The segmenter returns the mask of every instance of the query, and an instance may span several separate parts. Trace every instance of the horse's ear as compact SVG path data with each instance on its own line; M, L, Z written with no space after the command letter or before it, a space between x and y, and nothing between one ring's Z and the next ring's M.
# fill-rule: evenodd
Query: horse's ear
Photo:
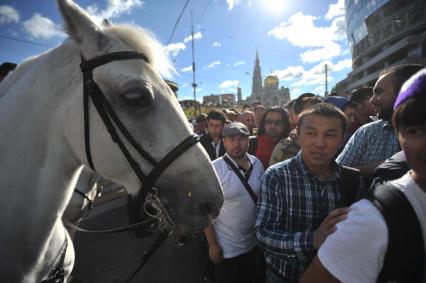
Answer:
M113 25L113 23L111 21L106 18L104 20L103 18L102 25L104 27L108 27Z
M58 6L64 20L64 26L65 30L74 41L81 44L90 42L95 44L101 48L107 44L109 40L103 32L101 28L94 22L86 12L71 0L57 0Z

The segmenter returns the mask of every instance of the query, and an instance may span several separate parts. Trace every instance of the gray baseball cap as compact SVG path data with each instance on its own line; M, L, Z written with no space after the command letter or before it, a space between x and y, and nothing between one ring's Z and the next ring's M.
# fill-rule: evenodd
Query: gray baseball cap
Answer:
M224 137L234 135L240 135L249 136L250 134L250 133L247 127L243 124L239 122L233 122L229 124L224 126L224 127L222 130L222 137Z

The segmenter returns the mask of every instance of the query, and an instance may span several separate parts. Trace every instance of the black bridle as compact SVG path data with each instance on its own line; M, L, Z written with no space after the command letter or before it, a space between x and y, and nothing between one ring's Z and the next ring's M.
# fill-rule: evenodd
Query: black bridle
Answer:
M108 131L113 141L117 144L142 184L137 197L143 204L144 211L150 216L154 218L158 221L159 228L162 232L150 248L145 253L141 264L129 280L131 280L142 267L175 226L174 222L163 203L158 196L157 190L153 186L168 166L180 156L200 141L198 135L190 135L176 146L159 161L155 160L149 153L145 151L133 137L120 120L100 88L93 79L93 70L97 67L113 61L136 59L141 59L147 63L149 63L147 56L142 53L130 51L124 51L105 54L87 61L82 55L82 61L80 67L83 74L83 90L84 124L85 146L87 159L90 167L95 171L94 165L91 153L90 140L89 105L89 98L91 99L97 111ZM120 137L118 131L139 154L142 158L154 167L149 174L144 174L139 165L132 156ZM146 220L126 227L111 230L110 232L117 232L133 230L146 222Z
M92 71L97 67L113 61L122 60L141 59L148 63L150 63L146 55L138 52L126 51L106 54L86 61L83 56L80 68L83 73L84 129L86 154L89 165L94 171L95 169L91 153L90 140L89 106L89 98L91 99L98 113L106 127L113 141L117 143L122 152L142 184L138 197L145 193L149 194L147 198L154 202L154 206L161 209L164 207L161 201L158 204L159 199L157 195L157 190L153 187L160 176L171 163L199 141L199 137L195 135L190 135L163 157L160 161L156 161L151 155L142 148L125 127L118 117L102 91L93 79ZM142 158L153 166L152 171L147 175L143 173L139 165L131 155L119 135L117 129L121 132L122 135L139 154Z

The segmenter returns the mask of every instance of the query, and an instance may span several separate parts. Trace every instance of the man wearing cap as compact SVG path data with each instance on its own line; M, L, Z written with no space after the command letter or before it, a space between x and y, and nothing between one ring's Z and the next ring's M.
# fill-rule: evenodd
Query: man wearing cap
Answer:
M214 265L214 281L222 283L253 282L256 268L256 256L254 228L257 195L260 189L260 180L264 172L263 166L259 159L247 153L249 138L249 130L243 123L233 122L224 127L222 134L224 146L226 151L225 155L212 162L223 188L224 203L218 217L204 231L209 247L209 256Z

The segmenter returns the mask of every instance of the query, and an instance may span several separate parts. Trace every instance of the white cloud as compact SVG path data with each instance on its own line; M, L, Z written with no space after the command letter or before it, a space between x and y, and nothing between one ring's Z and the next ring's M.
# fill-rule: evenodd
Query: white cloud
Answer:
M291 95L294 96L302 93L302 90L299 88L294 88L292 89L291 90Z
M311 63L316 62L322 60L328 60L335 57L340 55L342 53L340 45L334 42L330 42L330 43L323 47L316 49L309 50L299 55L304 63Z
M181 87L184 88L186 88L190 86L190 84L185 82L186 83L183 83Z
M215 41L212 46L213 47L220 47L223 45L219 42Z
M235 7L233 6L238 6L241 2L241 0L226 0L226 1L228 5L228 10L231 10ZM251 5L251 3L248 4Z
M174 43L170 44L165 47L166 52L174 57L175 57L182 51L186 49L186 45L184 43L178 42L180 43Z
M218 86L223 90L231 90L231 91L236 89L240 83L238 80L227 80L223 82Z
M103 21L103 19L110 19L119 17L125 13L130 14L133 10L133 8L142 7L144 2L140 0L108 0L105 8L101 10L96 4L87 7L87 11L91 14L95 21L99 23Z
M220 65L222 63L219 61L215 61L213 62L208 65L204 67L204 69L208 69L213 68Z
M20 18L19 14L17 10L11 6L7 5L1 5L0 8L0 25L1 25L13 22L18 23L20 19Z
M298 12L290 17L288 21L281 24L268 32L268 35L272 35L278 39L287 39L293 46L304 48L317 48L306 51L301 54L302 60L305 62L316 62L333 58L342 54L342 50L338 42L345 39L345 21L344 17L335 18L329 26L316 26L314 22L318 18L310 15L306 15L301 12Z
M38 39L49 39L55 37L66 37L65 33L61 30L61 26L56 24L51 20L49 18L45 17L38 13L35 13L31 18L23 23L24 30L32 37Z
M325 91L325 87L323 85L319 85L321 86L318 86L310 91L312 93L319 95L324 95Z
M283 70L278 70L273 72L272 75L276 75L280 80L293 80L302 77L304 73L304 68L301 66L290 66Z
M336 4L331 4L329 5L329 9L325 16L326 19L330 20L336 18L336 17L345 15L344 4L344 0L338 0Z
M236 61L238 62L234 62L233 65L235 67L245 65L248 63L245 61Z
M200 32L198 32L194 34L194 40L197 40L202 38L202 33ZM192 40L192 35L187 36L184 40L184 43L186 43Z
M337 71L336 72L340 71L344 69L348 69L352 68L352 60L350 59L346 59L342 60L333 65L333 71Z
M182 72L191 72L192 70L192 65L185 67L180 70Z

